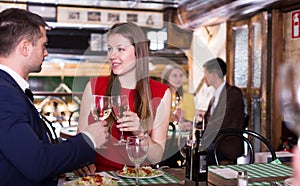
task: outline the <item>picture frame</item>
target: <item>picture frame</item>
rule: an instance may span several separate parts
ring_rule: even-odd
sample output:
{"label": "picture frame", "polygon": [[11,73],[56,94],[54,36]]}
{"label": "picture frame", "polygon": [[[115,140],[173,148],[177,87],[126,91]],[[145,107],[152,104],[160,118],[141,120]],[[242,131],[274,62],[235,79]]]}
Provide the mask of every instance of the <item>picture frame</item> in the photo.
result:
{"label": "picture frame", "polygon": [[41,16],[46,21],[52,22],[56,22],[57,16],[57,10],[56,6],[44,5],[38,5],[28,4],[27,9],[29,11],[37,14]]}
{"label": "picture frame", "polygon": [[10,3],[0,3],[0,11],[2,11],[9,8],[14,8],[27,9],[27,5],[26,4],[22,4]]}
{"label": "picture frame", "polygon": [[157,28],[159,29],[164,27],[163,18],[163,12],[143,11],[135,11],[117,10],[113,10],[93,8],[85,8],[69,7],[65,7],[57,6],[57,22],[66,23],[80,23],[81,25],[92,24],[99,25],[111,26],[116,23],[121,22],[133,22],[140,26],[153,28]]}

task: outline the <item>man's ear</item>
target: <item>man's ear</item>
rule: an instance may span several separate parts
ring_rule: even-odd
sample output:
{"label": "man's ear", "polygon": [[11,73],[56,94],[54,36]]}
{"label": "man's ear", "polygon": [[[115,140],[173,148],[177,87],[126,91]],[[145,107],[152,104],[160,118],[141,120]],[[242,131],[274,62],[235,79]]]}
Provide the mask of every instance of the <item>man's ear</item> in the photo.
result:
{"label": "man's ear", "polygon": [[19,51],[22,55],[27,56],[28,56],[31,49],[31,42],[30,42],[27,40],[23,39],[20,43],[18,49],[19,47]]}

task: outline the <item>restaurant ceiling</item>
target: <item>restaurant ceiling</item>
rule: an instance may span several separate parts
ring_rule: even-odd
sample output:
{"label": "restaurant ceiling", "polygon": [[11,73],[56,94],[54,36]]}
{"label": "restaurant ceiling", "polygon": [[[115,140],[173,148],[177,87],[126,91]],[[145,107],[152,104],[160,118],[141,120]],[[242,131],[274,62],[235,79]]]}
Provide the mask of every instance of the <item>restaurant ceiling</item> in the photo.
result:
{"label": "restaurant ceiling", "polygon": [[199,26],[206,26],[218,24],[229,20],[233,21],[248,17],[264,10],[279,9],[282,11],[292,9],[290,8],[298,5],[299,8],[299,0],[188,0],[180,4],[178,8],[177,15],[177,24],[182,28],[186,28],[193,29]]}

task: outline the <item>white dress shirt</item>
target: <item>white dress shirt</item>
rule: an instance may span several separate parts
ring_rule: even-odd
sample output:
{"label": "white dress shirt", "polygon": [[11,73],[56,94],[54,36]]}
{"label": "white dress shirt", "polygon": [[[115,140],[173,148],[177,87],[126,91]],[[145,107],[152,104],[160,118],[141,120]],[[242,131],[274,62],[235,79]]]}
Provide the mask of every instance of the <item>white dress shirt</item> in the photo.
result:
{"label": "white dress shirt", "polygon": [[214,96],[214,101],[210,109],[210,114],[212,114],[218,103],[220,96],[221,92],[225,86],[226,82],[224,82],[215,90],[214,94],[213,98]]}

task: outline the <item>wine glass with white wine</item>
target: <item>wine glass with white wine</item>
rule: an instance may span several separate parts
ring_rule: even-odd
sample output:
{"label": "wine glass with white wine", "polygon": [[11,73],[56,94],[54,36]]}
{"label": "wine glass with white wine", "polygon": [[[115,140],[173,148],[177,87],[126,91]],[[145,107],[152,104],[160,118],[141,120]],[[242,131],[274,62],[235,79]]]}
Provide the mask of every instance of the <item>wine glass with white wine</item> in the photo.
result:
{"label": "wine glass with white wine", "polygon": [[[94,119],[94,120],[99,121],[103,121],[107,119],[110,115],[112,111],[111,104],[111,97],[109,96],[98,95],[94,95],[92,96],[91,107],[91,113]],[[104,146],[100,147],[103,148],[107,148]]]}
{"label": "wine glass with white wine", "polygon": [[279,102],[282,116],[287,128],[295,132],[295,133],[298,137],[298,148],[300,148],[300,113],[300,63],[286,63],[281,66],[279,73],[278,86]]}
{"label": "wine glass with white wine", "polygon": [[131,136],[127,137],[126,144],[126,149],[129,159],[135,164],[136,180],[136,185],[138,185],[139,173],[139,167],[142,162],[146,159],[148,152],[149,144],[147,135],[143,135],[145,136]]}
{"label": "wine glass with white wine", "polygon": [[[113,113],[113,115],[117,121],[118,120],[120,119],[124,116],[124,112],[126,111],[129,111],[129,105],[128,96],[126,95],[120,95],[116,96],[112,96],[111,98],[111,102]],[[124,138],[123,132],[121,129],[121,133],[119,141],[114,145],[125,145],[126,141]]]}

